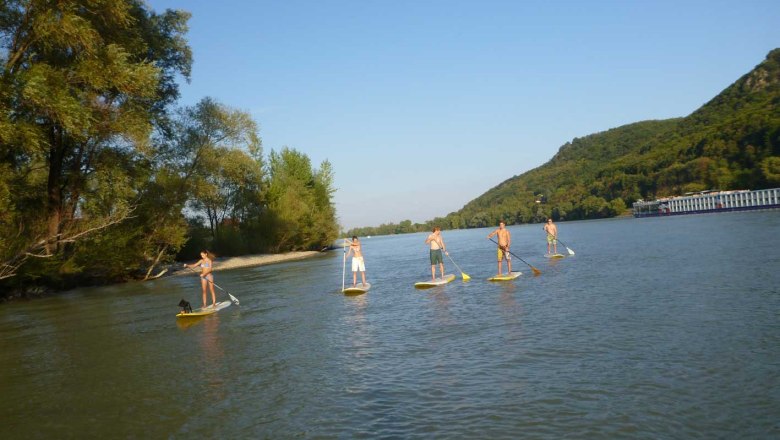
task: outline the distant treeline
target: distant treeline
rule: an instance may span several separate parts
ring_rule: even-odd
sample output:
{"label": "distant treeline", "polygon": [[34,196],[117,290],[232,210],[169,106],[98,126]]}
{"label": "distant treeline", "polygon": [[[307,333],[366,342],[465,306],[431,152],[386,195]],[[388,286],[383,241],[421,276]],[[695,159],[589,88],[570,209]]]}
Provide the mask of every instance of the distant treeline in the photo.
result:
{"label": "distant treeline", "polygon": [[359,236],[386,235],[410,233],[427,231],[431,231],[434,225],[434,219],[425,223],[412,223],[411,220],[404,220],[397,224],[391,223],[382,224],[376,227],[359,227],[351,229],[345,233],[350,237],[354,235]]}
{"label": "distant treeline", "polygon": [[315,168],[305,154],[287,147],[264,156],[256,122],[247,114],[206,98],[190,108],[176,106],[179,94],[177,79],[190,79],[192,55],[186,39],[188,12],[168,10],[158,15],[142,0],[69,0],[49,3],[12,0],[0,4],[0,242],[0,296],[34,285],[55,288],[150,277],[176,258],[193,259],[205,247],[222,256],[319,248],[335,239],[338,230],[333,203],[333,171],[327,160]]}
{"label": "distant treeline", "polygon": [[648,199],[710,189],[760,189],[780,186],[780,48],[768,53],[766,60],[689,116],[668,120],[639,122],[573,140],[565,144],[549,162],[537,168],[507,180],[466,204],[461,210],[422,224],[413,224],[409,221],[370,228],[356,228],[349,232],[359,235],[375,235],[426,230],[433,224],[452,229],[491,226],[503,220],[510,224],[542,222],[547,216],[557,220],[595,219],[620,215],[638,199]]}

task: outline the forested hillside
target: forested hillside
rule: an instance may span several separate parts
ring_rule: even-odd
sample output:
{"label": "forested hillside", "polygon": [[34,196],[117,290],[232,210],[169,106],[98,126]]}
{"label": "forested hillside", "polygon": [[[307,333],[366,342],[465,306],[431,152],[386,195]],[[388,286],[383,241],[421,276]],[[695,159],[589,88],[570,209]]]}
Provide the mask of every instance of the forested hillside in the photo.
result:
{"label": "forested hillside", "polygon": [[593,219],[619,215],[637,199],[647,199],[709,189],[760,189],[780,186],[780,48],[768,53],[766,60],[689,116],[668,120],[640,122],[575,139],[561,147],[556,155],[544,165],[503,182],[467,204],[461,210],[422,224],[388,224],[373,228],[357,228],[350,232],[360,235],[408,232],[427,229],[435,223],[445,228],[464,228],[494,225],[502,218],[509,224],[539,222],[549,216],[557,220]]}
{"label": "forested hillside", "polygon": [[0,298],[10,291],[35,287],[56,288],[150,277],[176,258],[195,258],[199,250],[208,248],[220,256],[319,248],[332,242],[337,233],[333,195],[333,171],[327,160],[316,168],[305,154],[288,147],[264,155],[256,122],[247,114],[208,98],[191,107],[177,106],[180,79],[189,80],[192,56],[186,37],[189,12],[168,10],[158,14],[141,0],[69,0],[54,2],[11,0],[0,5]]}

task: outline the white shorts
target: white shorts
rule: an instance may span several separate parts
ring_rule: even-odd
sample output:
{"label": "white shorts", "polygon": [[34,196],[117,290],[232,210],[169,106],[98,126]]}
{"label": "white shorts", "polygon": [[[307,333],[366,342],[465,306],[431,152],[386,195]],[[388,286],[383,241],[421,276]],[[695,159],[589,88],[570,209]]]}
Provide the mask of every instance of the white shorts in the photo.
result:
{"label": "white shorts", "polygon": [[352,260],[352,271],[354,272],[358,271],[365,272],[365,266],[364,261],[362,257],[353,257]]}

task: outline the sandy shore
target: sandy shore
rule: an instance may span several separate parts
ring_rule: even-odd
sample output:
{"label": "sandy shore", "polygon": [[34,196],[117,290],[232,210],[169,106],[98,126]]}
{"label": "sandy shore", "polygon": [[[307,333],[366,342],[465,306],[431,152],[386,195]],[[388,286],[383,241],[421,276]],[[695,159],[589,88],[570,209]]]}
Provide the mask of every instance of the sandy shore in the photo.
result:
{"label": "sandy shore", "polygon": [[322,254],[318,251],[301,251],[299,252],[291,252],[280,254],[262,254],[234,257],[223,259],[216,258],[215,262],[215,270],[221,270],[264,265],[304,259]]}
{"label": "sandy shore", "polygon": [[[217,271],[231,269],[264,265],[304,259],[313,257],[322,253],[318,251],[300,251],[298,252],[290,252],[279,254],[259,254],[224,258],[218,258],[214,260],[214,270]],[[183,274],[189,272],[186,270],[178,270],[173,274]]]}

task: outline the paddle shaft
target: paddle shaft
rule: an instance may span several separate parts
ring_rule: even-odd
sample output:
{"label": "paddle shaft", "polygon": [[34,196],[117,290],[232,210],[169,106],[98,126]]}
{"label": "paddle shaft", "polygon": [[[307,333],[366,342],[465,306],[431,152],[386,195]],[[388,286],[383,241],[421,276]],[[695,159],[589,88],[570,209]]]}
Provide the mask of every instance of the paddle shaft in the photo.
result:
{"label": "paddle shaft", "polygon": [[573,251],[559,239],[556,237],[555,239],[567,249],[568,253],[571,253],[569,254],[574,255],[574,251]]}
{"label": "paddle shaft", "polygon": [[346,239],[344,239],[343,246],[343,254],[344,252],[343,261],[342,282],[342,293],[345,289],[345,279],[346,259]]}
{"label": "paddle shaft", "polygon": [[[207,281],[228,295],[233,303],[237,305],[239,305],[239,300],[227,291],[215,283],[211,280],[203,276],[200,276],[200,278]],[[192,271],[198,273],[190,267],[188,266],[186,267]]]}
{"label": "paddle shaft", "polygon": [[[542,273],[538,269],[531,265],[523,259],[507,249],[505,249],[507,253],[508,252],[513,256],[517,258],[523,262],[531,268],[535,275],[538,275]],[[490,241],[501,247],[501,245],[491,238],[490,237]]]}
{"label": "paddle shaft", "polygon": [[471,279],[469,275],[464,273],[461,269],[454,261],[449,254],[450,253],[446,253],[447,256],[453,264],[461,273],[462,278],[465,280]]}

